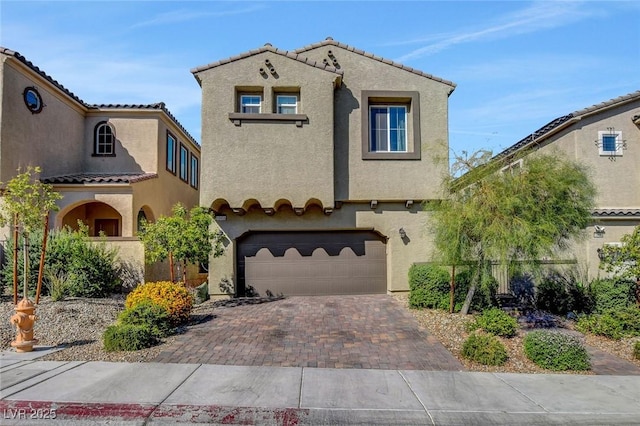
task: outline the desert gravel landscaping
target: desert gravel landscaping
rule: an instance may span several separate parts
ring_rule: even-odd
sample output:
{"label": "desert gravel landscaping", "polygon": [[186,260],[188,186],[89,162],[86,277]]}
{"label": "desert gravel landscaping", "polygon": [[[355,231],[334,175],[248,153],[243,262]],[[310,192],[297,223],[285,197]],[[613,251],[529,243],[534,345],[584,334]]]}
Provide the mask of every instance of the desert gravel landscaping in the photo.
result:
{"label": "desert gravel landscaping", "polygon": [[[178,336],[171,336],[158,345],[147,349],[133,352],[106,352],[102,345],[102,334],[106,327],[114,323],[118,315],[124,308],[124,295],[115,295],[109,298],[99,299],[71,298],[53,303],[48,297],[42,298],[36,312],[38,319],[35,326],[35,336],[39,340],[38,345],[51,346],[65,345],[65,349],[47,356],[43,360],[67,361],[71,360],[125,362],[152,362],[163,349]],[[534,364],[524,356],[522,340],[527,330],[520,329],[516,336],[510,339],[501,338],[510,357],[504,366],[485,366],[473,363],[461,357],[460,353],[464,340],[469,336],[464,326],[473,319],[471,315],[450,314],[440,310],[422,310],[408,309],[407,295],[393,295],[396,301],[410,311],[419,324],[442,343],[470,371],[533,373],[543,373],[548,372]],[[601,337],[588,335],[582,337],[585,344],[595,347],[632,363],[640,368],[640,360],[633,359],[632,350],[634,339],[626,339],[615,341]],[[10,298],[4,296],[0,305],[0,350],[10,349],[10,342],[14,339],[15,331],[9,320],[14,308]],[[223,302],[208,301],[194,306],[191,324],[178,331],[183,334],[190,326],[211,318],[215,315],[215,311]],[[567,329],[571,331],[571,322],[562,322]],[[588,372],[576,374],[593,374]]]}

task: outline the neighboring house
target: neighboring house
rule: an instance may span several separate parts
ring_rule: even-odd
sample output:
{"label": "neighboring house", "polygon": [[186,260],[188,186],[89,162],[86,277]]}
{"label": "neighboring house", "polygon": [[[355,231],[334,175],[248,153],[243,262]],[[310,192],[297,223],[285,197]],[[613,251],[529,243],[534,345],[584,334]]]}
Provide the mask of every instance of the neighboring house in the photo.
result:
{"label": "neighboring house", "polygon": [[586,270],[591,279],[604,274],[599,268],[599,250],[606,244],[619,244],[622,235],[631,233],[636,225],[640,225],[640,90],[632,93],[559,117],[497,155],[491,161],[503,161],[507,168],[520,167],[522,154],[537,150],[544,152],[555,150],[563,153],[569,158],[585,165],[589,168],[598,192],[596,199],[596,208],[593,212],[593,224],[587,230],[587,239],[577,242],[568,260],[575,260],[582,269]]}
{"label": "neighboring house", "polygon": [[250,293],[297,295],[382,293],[408,290],[407,272],[412,264],[430,258],[433,245],[426,226],[428,215],[422,208],[422,202],[441,198],[441,181],[448,172],[448,98],[456,86],[450,82],[329,39],[294,51],[284,51],[269,45],[191,70],[202,88],[202,171],[200,204],[215,211],[216,223],[228,239],[224,256],[210,259],[209,278],[210,293],[215,296]]}
{"label": "neighboring house", "polygon": [[[162,103],[147,105],[91,105],[84,102],[18,53],[5,48],[0,48],[0,89],[2,102],[0,108],[0,181],[6,182],[28,166],[38,166],[42,169],[40,180],[50,184],[64,197],[58,203],[59,211],[50,216],[50,226],[55,229],[66,225],[77,229],[79,220],[87,224],[91,236],[106,235],[109,243],[118,247],[121,259],[132,266],[140,278],[157,279],[169,277],[166,265],[150,265],[145,269],[143,247],[136,235],[141,218],[153,221],[161,215],[170,215],[172,206],[179,201],[189,207],[197,205],[199,196],[200,147]],[[5,228],[3,239],[8,235]]]}

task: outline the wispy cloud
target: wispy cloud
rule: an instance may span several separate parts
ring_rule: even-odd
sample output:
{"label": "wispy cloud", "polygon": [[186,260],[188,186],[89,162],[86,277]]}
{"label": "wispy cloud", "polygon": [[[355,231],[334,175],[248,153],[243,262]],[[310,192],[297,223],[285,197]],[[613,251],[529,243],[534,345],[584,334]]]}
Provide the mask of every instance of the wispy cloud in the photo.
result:
{"label": "wispy cloud", "polygon": [[402,42],[405,44],[430,43],[397,58],[398,63],[433,54],[460,44],[492,40],[511,37],[511,36],[532,33],[540,30],[563,26],[580,20],[590,16],[591,12],[584,8],[583,2],[559,2],[544,1],[533,3],[530,7],[511,13],[500,18],[490,25],[485,27],[466,29],[455,32],[434,35],[419,39]]}
{"label": "wispy cloud", "polygon": [[176,10],[159,14],[147,20],[136,23],[130,26],[129,29],[135,29],[145,27],[161,25],[178,23],[207,18],[231,16],[252,13],[264,9],[264,5],[257,4],[241,9],[207,12],[186,9]]}

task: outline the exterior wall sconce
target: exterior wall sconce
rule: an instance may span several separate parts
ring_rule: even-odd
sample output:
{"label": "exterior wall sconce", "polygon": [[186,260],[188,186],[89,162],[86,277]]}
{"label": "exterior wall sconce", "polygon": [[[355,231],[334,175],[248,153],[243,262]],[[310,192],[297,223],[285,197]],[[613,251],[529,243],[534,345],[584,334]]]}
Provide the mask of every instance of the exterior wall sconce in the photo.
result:
{"label": "exterior wall sconce", "polygon": [[604,258],[604,253],[602,248],[598,248],[597,251],[597,255],[600,261],[602,261]]}
{"label": "exterior wall sconce", "polygon": [[399,234],[402,239],[405,239],[407,236],[406,232],[402,226],[399,230]]}
{"label": "exterior wall sconce", "polygon": [[412,206],[414,202],[413,200],[407,200],[405,204],[405,207],[408,209],[410,209]]}
{"label": "exterior wall sconce", "polygon": [[603,238],[603,237],[605,233],[605,227],[600,225],[595,225],[594,228],[594,238]]}
{"label": "exterior wall sconce", "polygon": [[376,200],[371,200],[370,204],[370,208],[372,209],[376,209],[378,204],[378,201]]}

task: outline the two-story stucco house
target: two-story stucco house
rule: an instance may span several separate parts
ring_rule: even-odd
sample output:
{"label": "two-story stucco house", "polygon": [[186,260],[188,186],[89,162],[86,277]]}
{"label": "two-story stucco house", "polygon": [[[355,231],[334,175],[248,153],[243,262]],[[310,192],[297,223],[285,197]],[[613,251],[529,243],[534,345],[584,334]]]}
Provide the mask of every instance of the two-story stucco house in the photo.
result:
{"label": "two-story stucco house", "polygon": [[209,282],[211,295],[259,293],[298,295],[382,293],[408,290],[407,273],[412,263],[428,259],[432,246],[425,224],[429,215],[423,211],[421,202],[441,198],[441,180],[448,171],[448,98],[456,86],[450,82],[329,39],[289,52],[269,45],[191,70],[202,89],[202,164],[200,204],[215,211],[216,223],[229,240],[223,256],[210,259]]}
{"label": "two-story stucco house", "polygon": [[593,213],[593,224],[587,230],[587,236],[585,240],[577,242],[568,256],[577,262],[580,268],[586,269],[590,278],[594,278],[603,273],[599,268],[599,250],[606,244],[619,244],[621,236],[632,232],[635,226],[640,225],[640,90],[632,93],[582,109],[555,119],[494,157],[491,161],[502,161],[509,167],[519,166],[518,159],[524,153],[539,150],[543,152],[553,150],[560,152],[570,158],[588,166],[597,189],[596,208]]}
{"label": "two-story stucco house", "polygon": [[[166,264],[145,268],[143,247],[136,235],[140,219],[154,220],[161,215],[170,215],[172,206],[179,201],[189,207],[198,204],[199,189],[200,147],[162,103],[147,105],[89,105],[15,51],[0,47],[0,181],[6,182],[28,166],[39,166],[42,170],[40,180],[51,184],[64,197],[58,203],[59,211],[50,217],[50,227],[60,228],[65,225],[78,228],[78,219],[87,225],[92,237],[104,232],[110,244],[118,246],[120,257],[142,276],[143,271],[147,279],[160,279],[169,276]],[[2,238],[6,238],[7,232],[5,228]]]}

